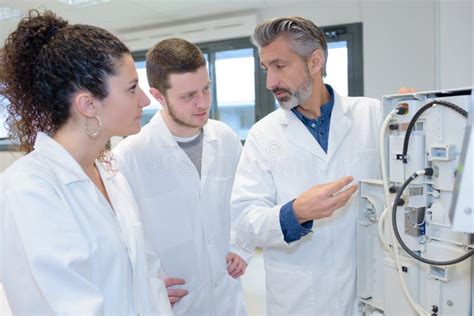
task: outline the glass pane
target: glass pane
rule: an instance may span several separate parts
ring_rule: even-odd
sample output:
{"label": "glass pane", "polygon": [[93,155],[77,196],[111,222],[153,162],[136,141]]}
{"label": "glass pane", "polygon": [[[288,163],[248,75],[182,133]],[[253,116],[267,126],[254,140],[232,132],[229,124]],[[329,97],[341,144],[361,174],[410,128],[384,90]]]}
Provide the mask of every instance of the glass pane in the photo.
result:
{"label": "glass pane", "polygon": [[344,96],[348,96],[348,56],[347,41],[340,41],[336,42],[332,42],[328,43],[328,59],[327,63],[326,68],[327,75],[324,81],[329,84],[340,94]]}
{"label": "glass pane", "polygon": [[0,139],[7,138],[8,136],[7,130],[6,129],[5,122],[7,117],[7,113],[6,109],[7,103],[4,97],[0,96]]}
{"label": "glass pane", "polygon": [[241,140],[245,140],[249,130],[255,121],[255,76],[253,48],[224,51],[216,53],[215,70],[216,68],[216,82],[215,86],[217,97],[217,117],[231,127],[239,136]]}
{"label": "glass pane", "polygon": [[144,108],[143,115],[141,121],[142,126],[149,122],[151,118],[156,112],[162,108],[160,103],[156,100],[153,97],[149,92],[149,87],[147,78],[146,73],[146,67],[145,69],[146,61],[139,61],[135,63],[139,79],[139,85],[151,101],[150,105]]}
{"label": "glass pane", "polygon": [[[348,96],[348,56],[347,41],[340,41],[336,42],[332,42],[328,43],[328,59],[326,67],[327,76],[324,78],[324,82],[331,85],[339,94],[344,96]],[[274,104],[275,108],[279,107],[278,101],[276,99]]]}

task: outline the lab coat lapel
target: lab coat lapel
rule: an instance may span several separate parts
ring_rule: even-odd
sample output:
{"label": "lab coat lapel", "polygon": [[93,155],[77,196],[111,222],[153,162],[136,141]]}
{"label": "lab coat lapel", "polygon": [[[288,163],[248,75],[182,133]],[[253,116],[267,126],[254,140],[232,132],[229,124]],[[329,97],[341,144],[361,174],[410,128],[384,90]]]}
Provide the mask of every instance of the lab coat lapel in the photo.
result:
{"label": "lab coat lapel", "polygon": [[326,154],[317,141],[311,134],[303,123],[298,119],[294,113],[288,110],[283,110],[283,116],[281,121],[283,124],[287,124],[286,134],[289,141],[295,144],[305,150],[317,156],[324,161],[328,161],[327,160]]}
{"label": "lab coat lapel", "polygon": [[347,105],[335,91],[334,96],[334,105],[331,116],[330,129],[329,133],[327,158],[329,162],[332,158],[343,141],[346,135],[349,133],[352,123],[351,119],[348,117],[347,113],[349,109]]}
{"label": "lab coat lapel", "polygon": [[[197,187],[200,180],[198,172],[193,163],[186,154],[179,146],[175,138],[171,133],[162,116],[161,112],[155,115],[150,124],[156,124],[153,126],[154,132],[158,135],[154,138],[156,144],[152,145],[159,150],[163,150],[174,159],[169,160],[172,164],[171,168],[173,169],[175,176],[175,181],[179,181],[185,187],[190,186]],[[188,183],[192,177],[193,183]],[[158,115],[158,118],[154,118]],[[203,169],[201,165],[201,170]]]}
{"label": "lab coat lapel", "polygon": [[131,201],[125,197],[129,196],[128,192],[123,192],[117,189],[122,187],[117,182],[117,171],[107,169],[101,162],[96,162],[99,171],[106,190],[110,200],[111,205],[121,229],[125,242],[129,251],[129,255],[132,266],[136,266],[136,253],[133,246],[135,243],[134,237],[132,233],[133,229],[130,225],[135,225],[140,222],[134,217],[134,213],[129,211],[134,205],[130,205]]}
{"label": "lab coat lapel", "polygon": [[141,296],[143,295],[142,289],[144,285],[139,282],[143,278],[144,259],[140,255],[144,248],[144,244],[137,232],[141,233],[141,224],[136,214],[132,210],[137,208],[136,203],[128,198],[132,192],[123,192],[122,188],[127,187],[117,182],[125,181],[115,170],[108,170],[101,164],[97,162],[97,165],[102,178],[113,208],[122,233],[122,236],[126,245],[129,258],[132,267],[134,294],[134,299],[136,303],[135,307],[140,315],[144,312],[142,304],[142,300]]}
{"label": "lab coat lapel", "polygon": [[203,128],[203,144],[201,162],[201,191],[214,164],[216,157],[216,147],[215,149],[216,144],[217,136],[214,130],[210,127],[207,123]]}
{"label": "lab coat lapel", "polygon": [[161,148],[179,147],[175,139],[171,133],[162,116],[162,110],[155,114],[149,123],[152,130],[151,144],[154,148],[163,147]]}

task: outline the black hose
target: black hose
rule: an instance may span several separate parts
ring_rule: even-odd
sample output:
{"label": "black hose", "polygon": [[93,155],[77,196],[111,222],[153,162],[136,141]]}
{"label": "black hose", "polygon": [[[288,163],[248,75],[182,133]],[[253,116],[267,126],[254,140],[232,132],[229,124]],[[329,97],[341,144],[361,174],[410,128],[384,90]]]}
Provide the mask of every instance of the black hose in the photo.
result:
{"label": "black hose", "polygon": [[[418,255],[408,248],[402,239],[400,235],[398,230],[396,217],[398,205],[398,203],[405,189],[414,179],[418,177],[418,173],[415,172],[405,181],[399,189],[393,204],[392,213],[392,226],[396,237],[399,243],[404,250],[412,257],[419,261],[423,262],[427,264],[438,266],[443,266],[456,264],[463,261],[473,255],[474,255],[474,249],[469,250],[468,252],[458,258],[452,260],[442,261],[436,261],[424,258]],[[424,169],[426,175],[432,175],[433,169],[431,168]]]}
{"label": "black hose", "polygon": [[410,136],[413,128],[415,124],[418,119],[424,112],[430,108],[435,105],[441,105],[450,108],[467,118],[468,112],[453,103],[443,100],[435,100],[428,103],[418,110],[415,114],[410,121],[405,134],[403,147],[402,158],[403,163],[407,165],[407,154]]}

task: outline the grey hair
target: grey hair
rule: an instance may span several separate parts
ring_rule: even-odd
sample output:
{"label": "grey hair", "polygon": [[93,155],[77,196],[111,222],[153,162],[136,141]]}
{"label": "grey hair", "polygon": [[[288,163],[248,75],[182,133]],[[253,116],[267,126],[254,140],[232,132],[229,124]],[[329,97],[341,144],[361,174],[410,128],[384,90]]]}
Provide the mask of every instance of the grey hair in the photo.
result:
{"label": "grey hair", "polygon": [[324,34],[312,21],[299,17],[282,17],[284,18],[279,18],[267,20],[256,26],[253,34],[251,37],[251,41],[259,50],[268,45],[281,36],[285,36],[288,40],[290,50],[298,54],[301,58],[306,59],[316,50],[318,49],[322,51],[325,59],[322,71],[323,78],[327,75],[326,70],[326,65],[328,57],[328,49]]}

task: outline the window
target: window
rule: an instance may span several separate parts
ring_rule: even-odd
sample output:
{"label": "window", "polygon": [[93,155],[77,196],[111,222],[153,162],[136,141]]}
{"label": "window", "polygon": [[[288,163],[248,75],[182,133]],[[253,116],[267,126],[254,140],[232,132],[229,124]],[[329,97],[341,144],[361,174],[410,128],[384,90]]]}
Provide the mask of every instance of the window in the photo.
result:
{"label": "window", "polygon": [[141,120],[142,126],[149,122],[153,115],[161,108],[161,104],[155,99],[151,95],[149,91],[150,86],[149,88],[146,72],[145,64],[145,60],[135,62],[139,79],[139,85],[151,101],[149,105],[143,109],[143,114]]}
{"label": "window", "polygon": [[7,112],[6,108],[8,104],[8,102],[4,96],[0,95],[0,151],[5,151],[14,150],[16,145],[19,141],[12,141],[12,140],[8,138],[8,133],[6,123],[7,116]]}
{"label": "window", "polygon": [[233,129],[239,136],[241,140],[245,140],[251,126],[255,123],[256,117],[255,113],[256,109],[256,91],[255,87],[256,77],[256,70],[259,71],[256,62],[256,50],[250,42],[249,38],[238,39],[199,44],[198,45],[207,58],[209,67],[211,81],[213,82],[213,100],[210,114],[211,118],[223,121]]}
{"label": "window", "polygon": [[[265,73],[260,69],[257,49],[253,46],[248,38],[235,39],[197,44],[206,58],[213,87],[213,93],[210,117],[224,122],[232,128],[244,142],[251,126],[257,121],[278,107],[277,103],[272,94],[265,88]],[[320,28],[325,33],[328,44],[329,55],[327,63],[327,75],[325,82],[330,83],[341,95],[358,96],[363,95],[362,32],[362,23],[355,23]],[[140,78],[140,85],[148,93],[148,88],[144,66],[145,52],[138,52],[134,54]],[[160,106],[156,101],[150,106],[145,109],[142,123],[146,123]]]}
{"label": "window", "polygon": [[8,137],[8,135],[7,130],[5,125],[6,123],[7,114],[6,107],[7,104],[6,99],[0,96],[0,139],[4,139]]}
{"label": "window", "polygon": [[[320,28],[325,33],[328,46],[327,76],[324,80],[330,84],[333,84],[335,88],[339,93],[351,96],[363,96],[363,68],[362,35],[362,23],[349,24],[324,27]],[[347,94],[343,93],[347,91]]]}
{"label": "window", "polygon": [[328,58],[326,68],[327,75],[324,81],[329,84],[337,91],[342,95],[347,96],[348,94],[348,60],[347,41],[338,41],[336,42],[328,42]]}

